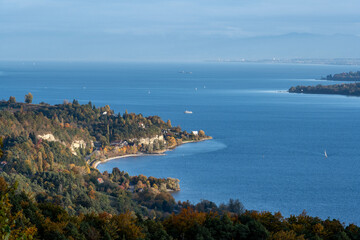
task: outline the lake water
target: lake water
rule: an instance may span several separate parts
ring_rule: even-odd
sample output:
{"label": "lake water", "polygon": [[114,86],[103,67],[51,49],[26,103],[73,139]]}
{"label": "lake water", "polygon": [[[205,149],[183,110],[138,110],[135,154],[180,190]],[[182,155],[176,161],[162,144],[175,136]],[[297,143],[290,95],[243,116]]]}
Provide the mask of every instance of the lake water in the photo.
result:
{"label": "lake water", "polygon": [[[160,63],[156,64],[114,63],[11,63],[1,62],[0,67],[0,98],[7,99],[11,94],[21,101],[28,92],[32,92],[36,103],[43,101],[51,104],[62,103],[64,99],[78,99],[81,104],[90,101],[98,106],[108,104],[117,112],[129,111],[146,115],[160,115],[164,120],[171,119],[173,125],[179,125],[188,131],[202,129],[215,139],[208,141],[183,145],[165,155],[122,159],[99,165],[99,171],[110,171],[114,166],[133,175],[140,174],[158,177],[173,177],[181,179],[181,191],[173,195],[178,200],[189,200],[194,203],[206,199],[219,203],[227,202],[229,198],[237,198],[249,209],[279,211],[284,215],[299,214],[304,210],[314,216],[338,218],[342,221],[360,224],[360,170],[360,98],[339,96],[292,94],[284,92],[293,85],[331,84],[331,82],[314,80],[331,73],[360,70],[353,66],[249,64],[239,63]],[[191,110],[194,114],[184,114],[184,110]],[[325,148],[329,158],[324,158]],[[179,73],[181,70],[193,74]]]}

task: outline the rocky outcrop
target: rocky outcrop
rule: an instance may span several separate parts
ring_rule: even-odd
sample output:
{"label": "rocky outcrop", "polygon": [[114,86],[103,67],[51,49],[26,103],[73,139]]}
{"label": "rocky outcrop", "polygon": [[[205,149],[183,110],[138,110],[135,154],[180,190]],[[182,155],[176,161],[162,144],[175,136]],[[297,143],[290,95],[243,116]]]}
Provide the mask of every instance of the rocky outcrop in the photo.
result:
{"label": "rocky outcrop", "polygon": [[72,153],[75,155],[77,155],[76,151],[74,150],[81,148],[86,148],[86,146],[87,146],[85,141],[81,139],[82,140],[74,140],[71,144],[70,148]]}
{"label": "rocky outcrop", "polygon": [[[70,148],[72,154],[77,155],[76,150],[77,149],[82,148],[86,148],[87,145],[85,141],[81,139],[79,140],[75,140],[71,143]],[[50,133],[46,133],[48,134],[38,135],[37,136],[38,138],[44,140],[51,142],[58,142],[66,146],[65,142],[62,142],[58,139],[52,134]]]}
{"label": "rocky outcrop", "polygon": [[60,142],[59,140],[55,138],[53,134],[49,133],[42,135],[38,135],[36,136],[40,139],[46,140],[50,142]]}
{"label": "rocky outcrop", "polygon": [[161,191],[180,191],[180,183],[179,185],[180,180],[175,178],[169,178],[171,177],[167,178],[165,183],[161,183],[160,188]]}
{"label": "rocky outcrop", "polygon": [[156,135],[156,136],[149,138],[150,137],[146,138],[134,139],[129,139],[130,142],[136,142],[137,140],[138,144],[142,144],[146,145],[153,144],[155,140],[162,141],[164,142],[164,138],[163,135]]}

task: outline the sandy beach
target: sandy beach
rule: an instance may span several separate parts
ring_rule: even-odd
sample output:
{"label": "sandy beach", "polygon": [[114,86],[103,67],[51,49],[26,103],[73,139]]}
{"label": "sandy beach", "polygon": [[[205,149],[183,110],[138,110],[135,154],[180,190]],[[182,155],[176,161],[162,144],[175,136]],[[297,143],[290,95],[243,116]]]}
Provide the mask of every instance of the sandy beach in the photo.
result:
{"label": "sandy beach", "polygon": [[130,154],[124,155],[108,158],[104,160],[100,161],[102,160],[95,161],[92,165],[92,167],[97,168],[97,167],[99,164],[107,162],[112,160],[124,158],[133,157],[147,156],[154,155],[166,155],[163,153],[154,153],[150,154],[144,153],[138,153],[134,154]]}

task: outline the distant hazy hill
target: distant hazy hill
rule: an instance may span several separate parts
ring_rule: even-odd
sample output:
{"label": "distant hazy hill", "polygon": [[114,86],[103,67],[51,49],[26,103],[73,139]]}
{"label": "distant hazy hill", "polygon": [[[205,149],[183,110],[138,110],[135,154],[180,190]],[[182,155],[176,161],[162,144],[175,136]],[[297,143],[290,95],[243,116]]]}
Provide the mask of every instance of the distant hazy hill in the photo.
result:
{"label": "distant hazy hill", "polygon": [[359,43],[360,38],[355,36],[347,35],[318,35],[303,33],[289,33],[291,34],[272,36],[262,36],[250,38],[243,38],[230,41],[226,44],[223,44],[217,51],[223,50],[224,54],[231,54],[233,57],[246,56],[257,58],[292,58],[296,57],[305,58],[315,58],[358,57],[357,53],[360,49]]}
{"label": "distant hazy hill", "polygon": [[[120,44],[112,45],[107,42],[103,44],[94,39],[90,39],[85,42],[77,43],[77,39],[73,39],[73,41],[82,47],[75,48],[70,44],[63,46],[64,50],[60,52],[59,48],[63,43],[58,39],[54,39],[48,51],[37,51],[45,43],[41,40],[29,43],[21,40],[8,38],[4,39],[2,44],[5,46],[11,44],[17,47],[20,51],[15,51],[11,48],[4,48],[0,57],[4,59],[34,59],[33,55],[40,59],[52,59],[55,54],[60,59],[67,59],[73,55],[75,59],[79,56],[83,56],[84,49],[86,49],[86,59],[109,60],[140,60],[144,61],[165,60],[169,60],[180,61],[185,60],[192,61],[197,60],[232,59],[295,58],[357,58],[360,51],[360,38],[354,35],[319,35],[303,33],[289,33],[291,34],[268,36],[245,37],[239,36],[211,35],[207,36],[199,34],[185,35],[180,37],[175,34],[169,34],[165,36],[155,35],[146,35],[139,38],[128,34],[119,39],[127,44]],[[96,44],[96,48],[92,47]]]}

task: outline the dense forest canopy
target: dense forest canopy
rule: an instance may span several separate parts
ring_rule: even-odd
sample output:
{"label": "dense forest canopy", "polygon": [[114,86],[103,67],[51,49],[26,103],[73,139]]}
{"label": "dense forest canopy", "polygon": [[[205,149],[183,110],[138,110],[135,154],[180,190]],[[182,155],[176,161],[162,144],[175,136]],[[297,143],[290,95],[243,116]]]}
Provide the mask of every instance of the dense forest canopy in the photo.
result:
{"label": "dense forest canopy", "polygon": [[5,239],[77,239],[81,240],[90,239],[98,240],[123,239],[135,240],[139,239],[152,240],[180,240],[184,239],[191,240],[195,239],[218,240],[248,239],[252,240],[265,239],[273,240],[277,239],[290,240],[319,239],[330,240],[335,239],[344,240],[360,238],[360,228],[352,223],[346,226],[337,220],[322,220],[316,217],[310,217],[305,212],[297,216],[292,216],[285,218],[279,213],[246,211],[238,201],[230,200],[228,204],[219,206],[209,201],[203,201],[195,205],[186,202],[178,203],[180,210],[165,217],[160,218],[153,215],[147,216],[131,211],[115,214],[110,214],[106,211],[99,213],[95,212],[77,215],[70,215],[60,204],[49,202],[34,201],[23,191],[18,191],[16,185],[10,185],[0,176],[0,238]]}

